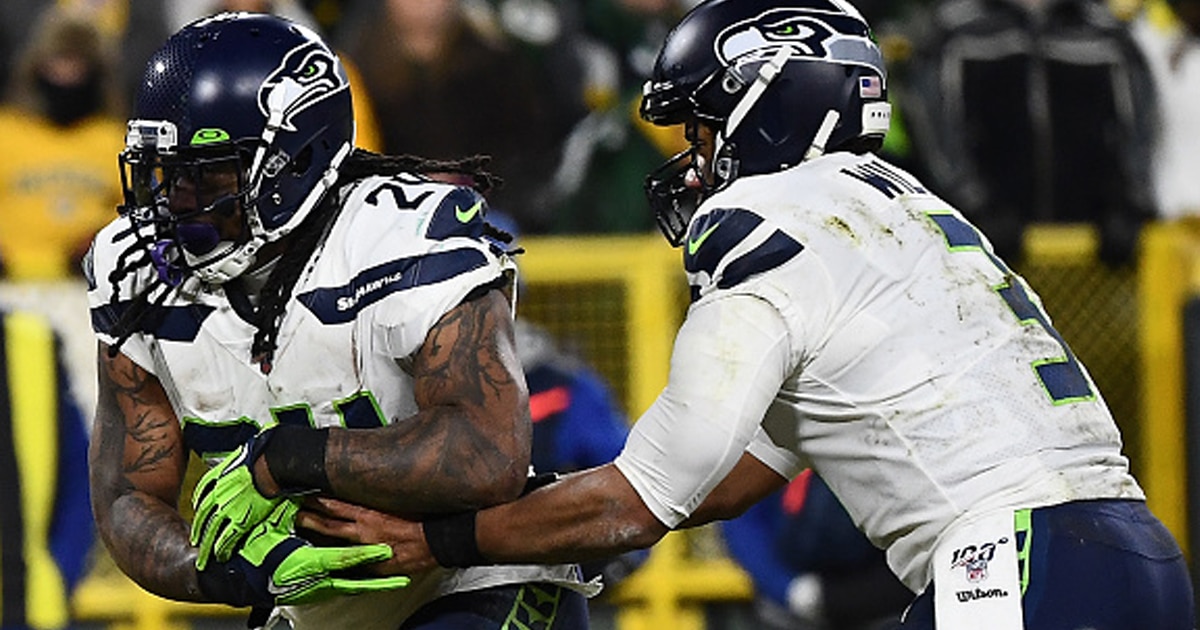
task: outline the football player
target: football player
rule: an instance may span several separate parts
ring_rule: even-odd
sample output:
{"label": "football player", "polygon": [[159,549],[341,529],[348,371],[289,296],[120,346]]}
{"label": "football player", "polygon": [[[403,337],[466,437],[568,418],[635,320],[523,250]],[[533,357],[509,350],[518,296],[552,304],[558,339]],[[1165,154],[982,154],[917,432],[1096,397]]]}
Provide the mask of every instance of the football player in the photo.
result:
{"label": "football player", "polygon": [[[404,515],[425,516],[479,508],[516,498],[525,486],[531,457],[528,397],[513,344],[512,265],[503,234],[487,225],[484,193],[494,181],[478,159],[442,163],[355,151],[350,89],[337,56],[312,31],[270,15],[223,14],[191,24],[171,37],[148,63],[120,161],[125,197],[119,217],[95,236],[88,271],[94,328],[99,339],[100,391],[90,453],[95,517],[106,545],[119,567],[145,589],[169,599],[254,606],[254,625],[283,616],[297,629],[500,628],[540,619],[550,628],[586,628],[586,596],[597,588],[582,581],[574,564],[443,569],[385,578],[366,576],[361,569],[392,554],[385,545],[337,546],[296,529],[297,496],[313,492]],[[212,466],[196,485],[191,526],[177,510],[190,452]],[[472,183],[461,187],[430,178],[446,172]]]}
{"label": "football player", "polygon": [[906,616],[904,628],[937,629],[1047,630],[1061,628],[1185,630],[1193,627],[1193,602],[1187,567],[1176,541],[1150,511],[1121,451],[1121,438],[1096,384],[1053,326],[1030,286],[996,255],[985,236],[913,176],[875,156],[890,122],[882,56],[862,15],[843,0],[708,0],[689,13],[667,37],[645,89],[640,113],[655,125],[683,124],[693,146],[648,178],[648,193],[668,241],[682,248],[693,301],[675,341],[667,387],[638,421],[615,463],[569,475],[510,504],[417,525],[357,506],[318,499],[300,522],[355,543],[389,542],[396,554],[386,566],[404,570],[502,562],[582,560],[653,544],[669,530],[738,514],[810,465],[826,481],[859,528],[886,553],[891,569],[917,596]]}

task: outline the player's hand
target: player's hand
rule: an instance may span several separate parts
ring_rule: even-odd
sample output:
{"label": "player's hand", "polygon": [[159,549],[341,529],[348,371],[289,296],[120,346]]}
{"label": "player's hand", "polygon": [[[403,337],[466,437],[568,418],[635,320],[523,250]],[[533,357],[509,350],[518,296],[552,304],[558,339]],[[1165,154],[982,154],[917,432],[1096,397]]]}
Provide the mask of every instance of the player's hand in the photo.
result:
{"label": "player's hand", "polygon": [[199,551],[196,561],[196,569],[203,571],[211,557],[220,562],[228,561],[239,543],[283,501],[284,497],[266,498],[254,486],[252,465],[264,448],[269,435],[269,430],[254,437],[201,477],[193,494],[192,503],[195,513],[192,523],[190,541]]}
{"label": "player's hand", "polygon": [[392,556],[389,560],[370,567],[372,571],[383,575],[416,574],[439,566],[427,545],[421,523],[328,497],[308,497],[304,502],[296,520],[297,529],[309,530],[323,535],[352,543],[369,544],[383,543],[391,548]]}
{"label": "player's hand", "polygon": [[316,547],[291,533],[299,507],[296,501],[288,499],[277,506],[267,519],[253,529],[245,543],[228,562],[211,561],[208,568],[200,573],[202,588],[211,599],[235,606],[264,606],[309,604],[336,596],[397,589],[409,585],[409,577],[342,577],[335,573],[387,560],[392,554],[388,546],[383,544],[334,547]]}

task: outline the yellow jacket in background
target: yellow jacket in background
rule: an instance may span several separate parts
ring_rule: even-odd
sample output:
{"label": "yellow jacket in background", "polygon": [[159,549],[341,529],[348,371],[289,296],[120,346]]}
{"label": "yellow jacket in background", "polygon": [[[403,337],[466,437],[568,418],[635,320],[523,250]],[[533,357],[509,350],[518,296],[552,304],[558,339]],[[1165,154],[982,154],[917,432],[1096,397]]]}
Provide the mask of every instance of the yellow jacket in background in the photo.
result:
{"label": "yellow jacket in background", "polygon": [[45,280],[60,279],[78,273],[73,266],[85,250],[95,232],[116,216],[116,205],[120,202],[121,188],[117,157],[123,146],[125,124],[120,120],[94,116],[65,129],[10,108],[0,108],[0,226],[0,265],[7,280]]}

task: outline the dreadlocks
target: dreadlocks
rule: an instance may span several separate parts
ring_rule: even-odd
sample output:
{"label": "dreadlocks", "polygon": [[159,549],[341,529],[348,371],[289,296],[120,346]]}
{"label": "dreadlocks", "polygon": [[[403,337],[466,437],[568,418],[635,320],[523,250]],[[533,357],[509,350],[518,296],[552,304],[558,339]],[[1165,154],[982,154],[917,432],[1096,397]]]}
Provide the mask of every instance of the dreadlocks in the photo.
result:
{"label": "dreadlocks", "polygon": [[[406,172],[419,174],[435,179],[447,177],[466,178],[472,187],[484,194],[501,185],[502,180],[485,169],[491,158],[481,155],[455,160],[438,160],[408,155],[384,155],[356,148],[341,166],[336,184],[314,210],[290,236],[290,242],[261,290],[253,323],[256,329],[251,349],[251,358],[265,374],[271,371],[279,327],[288,301],[297,282],[340,211],[336,190],[363,178],[375,175],[393,175]],[[117,341],[109,348],[113,355],[134,332],[151,330],[161,318],[162,306],[168,295],[179,289],[157,279],[134,298],[132,305],[123,311],[112,332]],[[115,308],[118,293],[116,284],[140,267],[153,265],[148,250],[154,240],[136,231],[139,254],[123,255],[109,279],[114,288],[112,301]],[[510,243],[513,235],[485,223],[485,234],[501,242]]]}

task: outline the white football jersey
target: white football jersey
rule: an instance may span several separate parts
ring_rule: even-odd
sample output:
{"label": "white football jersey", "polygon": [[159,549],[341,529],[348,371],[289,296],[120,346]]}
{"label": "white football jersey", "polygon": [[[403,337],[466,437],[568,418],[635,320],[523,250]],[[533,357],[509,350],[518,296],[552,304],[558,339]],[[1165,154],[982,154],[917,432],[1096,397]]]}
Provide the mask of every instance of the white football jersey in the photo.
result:
{"label": "white football jersey", "polygon": [[[403,369],[437,321],[476,288],[502,280],[513,264],[503,251],[481,235],[486,207],[476,191],[410,176],[367,178],[341,191],[343,209],[294,289],[280,326],[273,368],[266,375],[249,355],[255,328],[237,314],[220,286],[204,291],[191,300],[174,295],[164,303],[164,315],[153,323],[153,332],[134,334],[120,350],[162,381],[183,427],[185,445],[212,465],[264,427],[283,422],[304,426],[369,428],[403,421],[417,411],[411,377]],[[548,581],[580,587],[575,566],[498,566],[434,571],[414,578],[406,589],[338,599],[283,611],[297,628],[353,627],[359,630],[394,629],[419,606],[440,595],[515,582]],[[132,297],[153,279],[153,270],[146,267],[121,282],[115,302],[109,277],[118,257],[132,242],[126,219],[118,219],[98,234],[93,251],[94,284],[89,294],[97,337],[112,344],[110,329]]]}
{"label": "white football jersey", "polygon": [[886,549],[891,567],[911,589],[920,591],[929,580],[929,552],[947,527],[992,510],[1035,507],[1088,498],[1145,498],[1122,455],[1119,432],[1095,384],[1053,327],[1031,287],[992,252],[990,244],[962,215],[903,171],[875,157],[835,153],[774,174],[744,177],[705,201],[690,224],[683,254],[694,301],[676,340],[669,385],[637,424],[617,464],[658,518],[672,527],[687,517],[746,450],[788,478],[809,464],[827,481],[853,519],[876,545]]}

